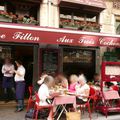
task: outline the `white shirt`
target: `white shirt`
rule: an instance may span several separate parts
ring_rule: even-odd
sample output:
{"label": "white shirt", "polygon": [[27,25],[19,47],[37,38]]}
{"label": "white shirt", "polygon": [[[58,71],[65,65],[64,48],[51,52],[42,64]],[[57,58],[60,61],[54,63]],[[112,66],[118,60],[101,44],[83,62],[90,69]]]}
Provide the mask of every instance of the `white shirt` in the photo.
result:
{"label": "white shirt", "polygon": [[[77,95],[81,95],[81,96],[77,98],[81,99],[86,102],[88,99],[84,97],[82,97],[82,95],[85,96],[85,92],[86,90],[90,90],[90,87],[86,84],[80,87],[77,87],[76,92]],[[89,97],[89,96],[88,95],[88,97]]]}
{"label": "white shirt", "polygon": [[20,81],[24,81],[25,80],[24,76],[25,78],[25,69],[22,65],[20,66],[19,66],[16,72],[17,72],[21,75],[15,74],[15,80],[16,82]]}
{"label": "white shirt", "polygon": [[40,101],[39,105],[48,105],[48,102],[47,104],[46,100],[49,96],[49,90],[47,85],[46,84],[42,84],[39,89],[38,92],[38,94]]}
{"label": "white shirt", "polygon": [[[2,72],[5,77],[13,77],[14,71],[14,65],[12,64],[4,64],[2,67]],[[7,73],[7,71],[8,71],[8,72]]]}

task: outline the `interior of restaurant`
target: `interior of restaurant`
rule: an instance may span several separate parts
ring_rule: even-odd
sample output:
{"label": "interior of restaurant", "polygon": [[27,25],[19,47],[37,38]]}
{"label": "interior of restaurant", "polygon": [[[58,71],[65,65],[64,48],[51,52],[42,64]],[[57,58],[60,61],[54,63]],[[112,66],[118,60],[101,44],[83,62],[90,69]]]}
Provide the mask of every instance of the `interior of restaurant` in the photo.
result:
{"label": "interior of restaurant", "polygon": [[76,49],[75,47],[71,47],[69,48],[63,48],[63,69],[64,73],[68,75],[69,77],[72,73],[73,74],[81,75],[79,74],[84,73],[88,80],[89,81],[91,81],[96,70],[95,66],[96,62],[96,50],[94,49],[87,49],[80,47],[82,48],[78,48]]}
{"label": "interior of restaurant", "polygon": [[7,44],[9,45],[0,45],[0,100],[4,99],[3,95],[2,82],[2,78],[3,76],[1,71],[2,67],[3,63],[4,65],[4,60],[7,56],[8,57],[12,59],[12,63],[15,64],[15,60],[21,60],[23,65],[24,65],[25,69],[26,69],[26,73],[25,77],[26,81],[26,96],[27,98],[28,88],[27,90],[28,86],[30,86],[32,84],[33,78],[33,46],[20,45],[13,45]]}

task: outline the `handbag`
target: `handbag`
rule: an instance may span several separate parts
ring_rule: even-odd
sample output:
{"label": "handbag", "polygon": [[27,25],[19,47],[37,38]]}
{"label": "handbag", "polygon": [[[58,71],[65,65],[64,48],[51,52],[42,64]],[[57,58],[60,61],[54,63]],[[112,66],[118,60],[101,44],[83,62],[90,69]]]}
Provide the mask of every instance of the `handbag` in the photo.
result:
{"label": "handbag", "polygon": [[66,112],[66,120],[81,120],[81,113],[79,112]]}

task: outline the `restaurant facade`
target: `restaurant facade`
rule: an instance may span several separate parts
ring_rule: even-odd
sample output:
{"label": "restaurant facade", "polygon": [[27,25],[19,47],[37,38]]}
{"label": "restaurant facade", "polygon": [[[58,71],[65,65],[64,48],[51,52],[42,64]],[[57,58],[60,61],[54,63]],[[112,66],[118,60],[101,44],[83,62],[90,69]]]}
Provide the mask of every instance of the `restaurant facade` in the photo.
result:
{"label": "restaurant facade", "polygon": [[[78,74],[83,73],[87,76],[88,80],[92,80],[94,73],[100,73],[101,62],[103,59],[103,55],[106,50],[110,51],[114,49],[120,49],[120,35],[113,35],[105,29],[107,25],[104,21],[100,16],[102,16],[101,12],[105,10],[107,6],[104,1],[100,0],[99,2],[95,0],[88,1],[82,0],[79,3],[78,0],[50,0],[52,1],[43,0],[32,3],[28,0],[28,2],[16,2],[10,5],[18,4],[15,6],[20,6],[21,9],[16,9],[20,7],[15,8],[16,12],[12,11],[12,12],[17,14],[24,15],[28,14],[32,16],[37,19],[39,23],[37,25],[41,26],[34,26],[29,23],[23,24],[24,22],[20,23],[15,21],[5,23],[5,21],[1,19],[0,28],[0,43],[1,65],[3,64],[2,60],[6,57],[10,57],[14,60],[17,59],[21,59],[26,69],[27,69],[26,82],[28,82],[28,85],[33,83],[35,85],[40,76],[44,72],[46,72],[54,75],[58,73],[63,73],[69,76],[71,74]],[[2,11],[12,10],[10,6],[7,10],[8,2],[1,6],[5,6]],[[37,8],[35,14],[32,10],[33,8]],[[28,10],[31,10],[29,14]]]}
{"label": "restaurant facade", "polygon": [[[0,24],[1,32],[0,36],[1,40],[1,45],[5,44],[22,46],[26,46],[26,47],[22,47],[23,51],[25,52],[27,57],[28,52],[30,52],[28,48],[27,50],[27,46],[31,46],[33,50],[33,55],[34,69],[35,77],[40,75],[42,72],[46,71],[50,73],[57,73],[62,72],[61,68],[65,66],[62,65],[69,62],[69,66],[72,62],[75,63],[79,63],[83,62],[87,65],[91,62],[92,64],[93,57],[92,59],[91,51],[98,47],[102,46],[105,47],[114,47],[119,48],[120,46],[120,41],[119,36],[117,36],[106,34],[97,33],[85,32],[69,30],[57,29],[53,28],[35,27],[17,25],[5,24]],[[80,59],[81,56],[85,58]],[[22,54],[19,56],[22,57]],[[76,50],[75,48],[74,46],[76,46]],[[82,53],[84,50],[84,54]]]}

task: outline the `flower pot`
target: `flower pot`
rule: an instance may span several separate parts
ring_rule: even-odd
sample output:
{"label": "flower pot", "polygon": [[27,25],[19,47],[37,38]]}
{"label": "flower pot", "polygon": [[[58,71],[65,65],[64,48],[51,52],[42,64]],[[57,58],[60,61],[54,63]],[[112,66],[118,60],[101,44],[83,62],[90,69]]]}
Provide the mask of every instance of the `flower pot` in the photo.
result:
{"label": "flower pot", "polygon": [[12,22],[12,18],[6,17],[2,15],[0,15],[0,22]]}

